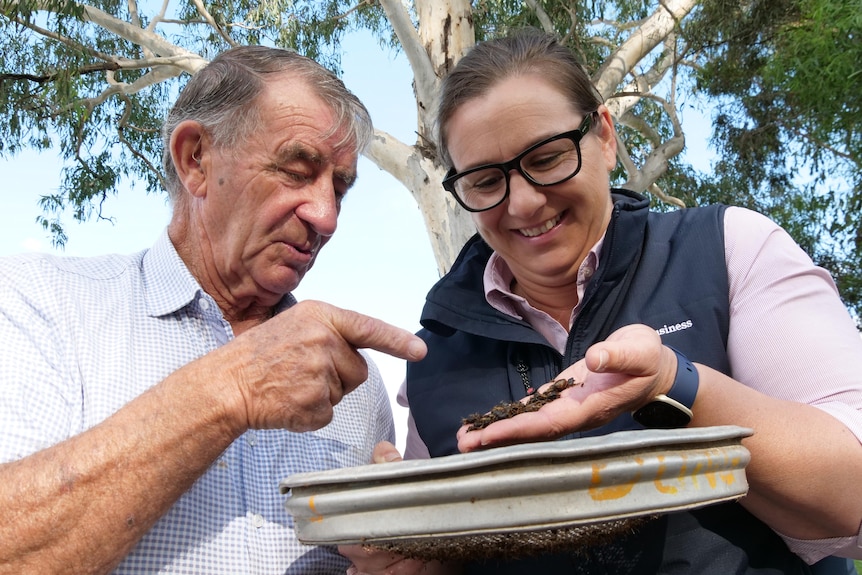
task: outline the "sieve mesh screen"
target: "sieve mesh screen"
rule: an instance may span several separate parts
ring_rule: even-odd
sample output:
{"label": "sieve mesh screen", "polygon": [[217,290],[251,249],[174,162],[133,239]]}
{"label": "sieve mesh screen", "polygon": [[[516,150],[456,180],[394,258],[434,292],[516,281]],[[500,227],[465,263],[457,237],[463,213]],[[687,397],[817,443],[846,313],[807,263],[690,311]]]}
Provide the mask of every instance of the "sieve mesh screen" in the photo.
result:
{"label": "sieve mesh screen", "polygon": [[483,534],[380,542],[364,545],[370,549],[383,550],[406,557],[424,560],[457,561],[495,559],[516,559],[550,553],[581,553],[595,546],[605,544],[617,537],[635,532],[640,526],[657,516],[649,515],[584,525],[536,531]]}

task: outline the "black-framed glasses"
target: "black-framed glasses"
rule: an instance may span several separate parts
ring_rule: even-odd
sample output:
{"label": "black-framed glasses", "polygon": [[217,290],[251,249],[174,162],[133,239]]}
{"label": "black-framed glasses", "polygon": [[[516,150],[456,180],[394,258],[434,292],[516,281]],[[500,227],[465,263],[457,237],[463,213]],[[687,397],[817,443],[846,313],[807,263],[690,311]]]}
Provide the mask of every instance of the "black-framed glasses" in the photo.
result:
{"label": "black-framed glasses", "polygon": [[591,128],[596,111],[585,116],[579,128],[556,135],[535,144],[508,162],[483,165],[458,173],[452,167],[443,180],[442,184],[445,189],[454,195],[459,204],[465,209],[471,212],[479,212],[491,209],[501,204],[508,197],[510,190],[510,170],[516,170],[531,183],[538,186],[549,186],[561,183],[575,176],[581,168],[581,152],[579,143]]}

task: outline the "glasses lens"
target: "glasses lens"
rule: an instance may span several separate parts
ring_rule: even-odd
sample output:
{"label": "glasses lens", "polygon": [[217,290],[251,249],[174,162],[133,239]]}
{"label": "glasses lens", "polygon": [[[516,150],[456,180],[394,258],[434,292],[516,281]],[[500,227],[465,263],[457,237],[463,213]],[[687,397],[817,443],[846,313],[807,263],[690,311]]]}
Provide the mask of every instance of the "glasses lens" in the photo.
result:
{"label": "glasses lens", "polygon": [[480,210],[489,208],[500,202],[505,195],[507,186],[506,176],[501,168],[483,168],[478,170],[466,172],[453,182],[454,191],[466,206],[475,210]]}
{"label": "glasses lens", "polygon": [[580,166],[580,157],[579,148],[572,139],[562,138],[547,143],[532,151],[521,160],[521,167],[524,172],[537,183],[541,185],[550,185],[568,179],[578,171]]}

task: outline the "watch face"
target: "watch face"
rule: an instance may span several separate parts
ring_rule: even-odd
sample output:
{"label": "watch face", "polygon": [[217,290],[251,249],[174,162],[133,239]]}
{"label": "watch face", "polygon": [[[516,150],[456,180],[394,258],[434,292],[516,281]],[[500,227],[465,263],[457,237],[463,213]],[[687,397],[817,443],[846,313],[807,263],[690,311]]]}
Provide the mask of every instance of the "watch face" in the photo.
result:
{"label": "watch face", "polygon": [[686,426],[691,420],[691,412],[678,403],[668,398],[657,398],[633,413],[634,420],[647,428],[668,429],[681,428]]}

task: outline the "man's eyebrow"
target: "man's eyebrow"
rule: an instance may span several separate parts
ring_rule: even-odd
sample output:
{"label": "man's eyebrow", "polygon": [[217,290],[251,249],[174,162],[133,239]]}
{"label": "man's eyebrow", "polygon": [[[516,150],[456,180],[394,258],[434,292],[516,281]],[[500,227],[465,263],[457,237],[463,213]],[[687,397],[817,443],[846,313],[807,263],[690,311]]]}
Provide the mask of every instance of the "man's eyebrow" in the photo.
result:
{"label": "man's eyebrow", "polygon": [[285,162],[295,160],[302,160],[307,161],[319,166],[325,162],[325,158],[316,149],[299,142],[294,142],[288,146],[279,150],[276,154],[276,160],[280,162]]}
{"label": "man's eyebrow", "polygon": [[[300,142],[295,142],[282,149],[276,155],[277,162],[286,162],[296,160],[308,161],[316,166],[323,166],[326,162],[326,157],[313,147],[307,145]],[[354,169],[350,168],[336,166],[334,170],[334,176],[342,181],[349,187],[353,185],[357,179],[357,175]]]}
{"label": "man's eyebrow", "polygon": [[335,177],[343,181],[348,187],[348,188],[353,186],[357,178],[357,174],[354,170],[345,168],[335,168],[334,173]]}

